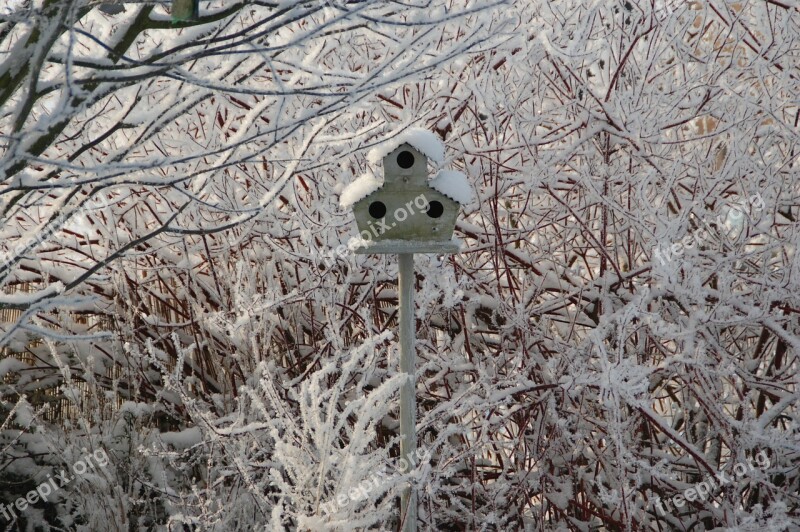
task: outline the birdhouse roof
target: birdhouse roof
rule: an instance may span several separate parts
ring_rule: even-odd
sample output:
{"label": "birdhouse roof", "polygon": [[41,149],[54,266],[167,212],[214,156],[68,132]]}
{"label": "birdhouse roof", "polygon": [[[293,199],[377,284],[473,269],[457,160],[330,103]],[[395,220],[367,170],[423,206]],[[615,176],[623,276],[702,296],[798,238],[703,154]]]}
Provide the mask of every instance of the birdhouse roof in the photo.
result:
{"label": "birdhouse roof", "polygon": [[377,164],[381,162],[384,157],[403,144],[407,144],[428,158],[432,162],[439,164],[444,161],[445,147],[443,143],[436,135],[429,131],[419,128],[411,128],[398,135],[385,140],[376,146],[368,153],[367,158],[370,163]]}
{"label": "birdhouse roof", "polygon": [[466,176],[462,172],[451,170],[440,170],[433,179],[428,182],[429,186],[440,193],[462,205],[470,203],[473,199],[473,191]]}
{"label": "birdhouse roof", "polygon": [[[384,163],[384,173],[389,180],[391,188],[398,185],[394,182],[402,176],[405,183],[401,187],[426,185],[446,197],[464,206],[473,200],[473,191],[466,176],[461,172],[441,169],[433,179],[427,179],[425,165],[414,164],[414,171],[402,172],[407,167],[402,167],[400,177],[394,175],[398,169],[394,161],[386,162],[385,157],[406,145],[438,164],[444,160],[444,144],[432,133],[422,129],[410,129],[372,149],[368,155],[369,161],[373,164]],[[345,187],[340,196],[340,206],[348,209],[384,187],[384,180],[379,179],[373,173],[367,173]],[[394,170],[387,170],[387,165],[394,166]]]}
{"label": "birdhouse roof", "polygon": [[374,175],[368,173],[363,175],[345,187],[340,196],[340,206],[343,208],[349,208],[357,202],[383,187],[383,182],[378,180]]}

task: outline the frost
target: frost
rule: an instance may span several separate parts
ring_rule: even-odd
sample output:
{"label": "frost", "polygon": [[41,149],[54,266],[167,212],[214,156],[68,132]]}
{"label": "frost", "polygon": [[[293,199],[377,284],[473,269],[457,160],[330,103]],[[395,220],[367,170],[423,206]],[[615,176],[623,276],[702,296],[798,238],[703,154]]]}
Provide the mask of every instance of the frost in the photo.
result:
{"label": "frost", "polygon": [[377,164],[381,162],[384,157],[403,143],[407,143],[427,157],[432,162],[439,164],[444,161],[445,149],[444,143],[433,133],[424,129],[418,128],[412,128],[397,136],[384,141],[370,151],[367,156],[368,161],[373,164]]}
{"label": "frost", "polygon": [[[103,447],[114,466],[83,476],[25,515],[29,528],[104,530],[141,525],[160,530],[185,524],[210,530],[401,530],[396,499],[408,480],[419,481],[419,528],[517,530],[524,515],[529,529],[687,529],[701,521],[711,529],[797,528],[798,366],[798,241],[800,181],[796,179],[798,25],[786,2],[737,2],[718,12],[705,2],[468,2],[455,8],[442,1],[403,3],[402,13],[379,2],[224,2],[209,4],[200,23],[174,26],[165,4],[128,6],[110,18],[98,2],[7,1],[0,9],[0,43],[0,132],[15,132],[0,144],[0,397],[6,411],[1,469],[20,478],[2,490],[13,501],[48,475]],[[343,261],[355,224],[340,209],[381,194],[383,155],[412,147],[432,162],[424,191],[470,206],[456,218],[455,234],[464,240],[412,241],[378,239],[381,223],[350,242],[359,251]],[[398,448],[398,395],[407,377],[399,371],[397,253],[414,253],[418,442],[432,457],[408,473],[386,472]],[[772,464],[665,515],[653,506],[763,450]],[[421,222],[435,214],[412,202]]]}
{"label": "frost", "polygon": [[473,200],[474,196],[473,191],[465,174],[461,172],[453,170],[442,170],[428,183],[432,188],[463,205],[467,205]]}
{"label": "frost", "polygon": [[340,206],[343,208],[348,208],[365,197],[379,189],[383,185],[373,174],[364,174],[346,187],[343,190],[340,197]]}

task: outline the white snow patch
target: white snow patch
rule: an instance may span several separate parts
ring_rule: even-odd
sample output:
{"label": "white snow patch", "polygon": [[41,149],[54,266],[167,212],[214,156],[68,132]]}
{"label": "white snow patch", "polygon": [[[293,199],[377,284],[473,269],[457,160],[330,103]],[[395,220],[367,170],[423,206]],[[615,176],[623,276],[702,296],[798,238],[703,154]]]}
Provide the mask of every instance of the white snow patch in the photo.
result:
{"label": "white snow patch", "polygon": [[198,427],[192,427],[179,432],[167,432],[161,434],[161,438],[165,443],[173,445],[178,448],[188,448],[201,442],[202,440],[202,435]]}
{"label": "white snow patch", "polygon": [[30,367],[25,363],[18,359],[11,357],[0,360],[0,379],[4,377],[9,373],[15,372],[19,372]]}
{"label": "white snow patch", "polygon": [[362,199],[380,188],[383,183],[379,181],[376,177],[371,174],[364,174],[346,187],[345,187],[340,196],[340,206],[343,208],[348,208],[358,201]]}
{"label": "white snow patch", "polygon": [[151,405],[146,403],[141,403],[130,401],[125,401],[121,406],[119,410],[120,413],[129,413],[136,417],[142,417],[151,413],[152,413],[153,409]]}
{"label": "white snow patch", "polygon": [[19,404],[17,409],[15,419],[16,423],[23,427],[29,427],[34,419],[34,413],[29,403],[25,402]]}
{"label": "white snow patch", "polygon": [[63,396],[65,397],[75,404],[80,404],[82,395],[80,391],[74,386],[65,385],[65,386],[60,387]]}
{"label": "white snow patch", "polygon": [[435,163],[441,163],[444,161],[445,149],[444,143],[433,133],[424,129],[418,128],[411,128],[399,135],[386,140],[372,149],[367,156],[368,161],[373,164],[378,164],[387,155],[403,143],[407,143],[424,155],[430,160]]}
{"label": "white snow patch", "polygon": [[7,0],[6,5],[4,9],[4,13],[11,14],[22,7],[24,3],[23,0]]}
{"label": "white snow patch", "polygon": [[465,174],[461,172],[453,170],[441,170],[428,184],[437,191],[463,205],[470,203],[474,197],[473,191]]}
{"label": "white snow patch", "polygon": [[0,293],[0,304],[5,305],[13,305],[18,306],[30,305],[47,298],[60,294],[64,291],[64,285],[60,282],[55,282],[42,290],[34,292],[17,292],[12,294]]}

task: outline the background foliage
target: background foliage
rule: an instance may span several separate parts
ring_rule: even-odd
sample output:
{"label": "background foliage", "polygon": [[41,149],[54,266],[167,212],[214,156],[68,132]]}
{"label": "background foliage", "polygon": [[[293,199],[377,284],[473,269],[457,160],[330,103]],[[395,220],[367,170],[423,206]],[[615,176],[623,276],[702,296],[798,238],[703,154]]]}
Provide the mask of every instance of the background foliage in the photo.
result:
{"label": "background foliage", "polygon": [[[399,486],[410,478],[420,485],[420,527],[427,530],[788,529],[798,526],[798,292],[798,80],[800,12],[783,2],[447,2],[309,1],[203,2],[198,20],[174,24],[163,4],[17,0],[0,8],[0,314],[1,499],[8,504],[93,448],[108,449],[111,465],[60,490],[58,498],[26,511],[6,529],[135,530],[236,530],[254,526],[280,530],[395,529]],[[458,256],[417,255],[418,398],[420,443],[431,459],[407,475],[390,476],[362,499],[326,513],[322,506],[363,482],[397,455],[396,263],[391,256],[345,255],[332,264],[326,257],[356,232],[351,215],[336,206],[342,186],[367,170],[366,150],[412,125],[431,129],[447,143],[447,165],[468,174],[480,199],[465,207],[456,230],[466,246]],[[661,514],[654,505],[765,451],[771,463],[702,499]]]}

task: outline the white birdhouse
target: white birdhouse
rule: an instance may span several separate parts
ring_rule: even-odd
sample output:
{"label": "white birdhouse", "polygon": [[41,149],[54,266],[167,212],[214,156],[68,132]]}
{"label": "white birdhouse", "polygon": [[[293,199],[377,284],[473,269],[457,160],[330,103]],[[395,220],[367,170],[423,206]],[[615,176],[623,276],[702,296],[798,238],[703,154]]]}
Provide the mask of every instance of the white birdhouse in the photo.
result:
{"label": "white birdhouse", "polygon": [[424,130],[411,130],[392,143],[370,154],[372,163],[382,158],[385,179],[381,183],[371,175],[362,176],[342,191],[340,204],[344,207],[352,206],[361,238],[356,253],[451,253],[457,251],[460,245],[452,238],[460,205],[468,203],[473,195],[465,175],[454,171],[441,170],[433,180],[428,179],[428,155],[440,160],[445,148],[434,135]]}

